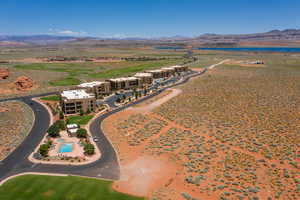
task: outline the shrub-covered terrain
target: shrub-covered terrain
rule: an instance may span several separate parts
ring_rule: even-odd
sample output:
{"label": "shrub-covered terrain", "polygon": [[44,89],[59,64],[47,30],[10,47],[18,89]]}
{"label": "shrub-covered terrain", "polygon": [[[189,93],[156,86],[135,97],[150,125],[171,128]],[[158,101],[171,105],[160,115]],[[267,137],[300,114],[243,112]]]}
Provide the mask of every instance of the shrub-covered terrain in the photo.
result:
{"label": "shrub-covered terrain", "polygon": [[34,122],[34,118],[33,113],[30,107],[24,103],[18,102],[6,102],[4,103],[0,103],[0,160],[2,160],[19,145],[20,145],[27,135],[31,129],[32,125]]}
{"label": "shrub-covered terrain", "polygon": [[[182,167],[177,173],[164,187],[157,188],[151,196],[155,199],[173,198],[179,199],[297,199],[300,194],[300,139],[299,135],[300,125],[300,86],[300,58],[294,55],[263,55],[230,55],[229,58],[241,60],[258,59],[265,60],[265,66],[249,67],[226,64],[219,66],[200,77],[192,80],[180,87],[183,92],[150,113],[121,114],[119,119],[115,116],[113,125],[117,130],[115,134],[108,130],[109,135],[125,162],[128,157],[128,149],[133,152],[138,151],[142,154],[149,154],[159,159],[167,156]],[[159,121],[161,128],[147,128],[151,123]]]}

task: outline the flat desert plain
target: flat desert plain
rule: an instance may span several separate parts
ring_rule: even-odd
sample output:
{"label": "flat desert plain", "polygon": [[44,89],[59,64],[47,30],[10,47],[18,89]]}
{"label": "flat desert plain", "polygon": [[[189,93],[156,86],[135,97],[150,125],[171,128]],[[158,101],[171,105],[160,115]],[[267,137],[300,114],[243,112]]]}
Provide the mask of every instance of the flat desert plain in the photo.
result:
{"label": "flat desert plain", "polygon": [[147,107],[146,103],[136,109],[127,109],[106,119],[103,125],[105,132],[118,152],[121,166],[121,180],[114,184],[114,188],[123,192],[158,200],[193,199],[271,199],[294,200],[300,197],[300,139],[299,135],[300,125],[300,95],[300,77],[299,58],[283,56],[276,59],[265,59],[266,63],[265,67],[249,67],[226,64],[217,67],[211,70],[204,75],[194,79],[182,86],[178,87],[182,92],[160,105]]}

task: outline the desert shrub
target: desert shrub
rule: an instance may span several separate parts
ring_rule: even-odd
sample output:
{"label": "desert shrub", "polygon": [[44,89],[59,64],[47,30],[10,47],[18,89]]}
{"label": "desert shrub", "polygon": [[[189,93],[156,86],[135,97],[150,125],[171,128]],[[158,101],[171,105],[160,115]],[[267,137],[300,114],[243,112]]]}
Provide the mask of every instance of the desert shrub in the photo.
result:
{"label": "desert shrub", "polygon": [[87,155],[91,155],[95,154],[95,149],[94,145],[90,143],[86,143],[85,145],[84,143],[84,153]]}
{"label": "desert shrub", "polygon": [[47,132],[50,137],[58,137],[61,135],[59,133],[60,129],[58,125],[56,124],[51,125],[48,129]]}
{"label": "desert shrub", "polygon": [[52,144],[52,142],[50,141],[45,144],[40,145],[38,152],[40,153],[40,155],[44,156],[42,157],[47,157],[48,155],[49,150]]}
{"label": "desert shrub", "polygon": [[79,138],[86,138],[87,136],[87,130],[82,128],[79,128],[76,133],[76,136]]}

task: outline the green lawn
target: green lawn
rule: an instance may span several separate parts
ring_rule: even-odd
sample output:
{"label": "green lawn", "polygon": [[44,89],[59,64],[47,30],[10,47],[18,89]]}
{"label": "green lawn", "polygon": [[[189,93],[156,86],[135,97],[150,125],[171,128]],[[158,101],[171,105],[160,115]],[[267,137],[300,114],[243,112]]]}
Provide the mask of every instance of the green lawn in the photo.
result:
{"label": "green lawn", "polygon": [[70,116],[68,117],[69,123],[70,124],[76,123],[74,124],[84,125],[88,123],[93,117],[93,115],[86,115],[82,116]]}
{"label": "green lawn", "polygon": [[34,175],[24,175],[12,179],[3,184],[0,188],[0,199],[3,200],[142,200],[145,198],[131,196],[114,191],[111,187],[112,182],[94,179],[71,176],[65,177],[54,176]]}
{"label": "green lawn", "polygon": [[54,95],[50,96],[42,97],[41,100],[50,101],[59,101],[60,99],[61,98],[57,95]]}
{"label": "green lawn", "polygon": [[150,61],[152,62],[145,62],[142,64],[120,68],[116,68],[107,70],[102,72],[94,73],[90,73],[89,76],[93,78],[103,78],[101,79],[108,78],[120,77],[122,76],[129,75],[146,70],[152,69],[165,66],[169,64],[174,63],[174,60],[173,62],[167,61],[154,61],[156,62]]}
{"label": "green lawn", "polygon": [[81,83],[79,79],[71,77],[67,77],[62,79],[50,81],[50,84],[53,86],[66,86],[77,85]]}

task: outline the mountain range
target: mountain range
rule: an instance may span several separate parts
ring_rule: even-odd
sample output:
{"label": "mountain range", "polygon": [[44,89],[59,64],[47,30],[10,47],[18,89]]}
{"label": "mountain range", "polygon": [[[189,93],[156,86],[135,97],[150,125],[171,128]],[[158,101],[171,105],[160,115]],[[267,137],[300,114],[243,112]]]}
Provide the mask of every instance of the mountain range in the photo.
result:
{"label": "mountain range", "polygon": [[65,43],[84,43],[93,41],[93,42],[101,44],[101,42],[106,44],[110,42],[115,43],[113,44],[123,41],[131,42],[135,41],[139,43],[159,43],[170,44],[179,43],[184,45],[199,46],[229,45],[260,45],[258,44],[266,45],[270,45],[274,44],[279,46],[284,45],[290,46],[291,45],[300,45],[300,29],[288,29],[284,30],[274,30],[267,32],[263,33],[243,34],[204,34],[197,37],[174,36],[172,37],[150,38],[110,38],[88,37],[63,36],[49,35],[32,35],[26,36],[4,35],[0,36],[0,45],[29,45],[27,44],[36,45],[58,44]]}

